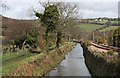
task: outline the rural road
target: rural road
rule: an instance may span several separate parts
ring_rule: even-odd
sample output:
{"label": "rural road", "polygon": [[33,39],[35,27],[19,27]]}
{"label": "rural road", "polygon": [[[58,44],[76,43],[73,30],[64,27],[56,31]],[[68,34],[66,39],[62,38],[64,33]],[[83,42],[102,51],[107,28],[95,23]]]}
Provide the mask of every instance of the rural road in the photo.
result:
{"label": "rural road", "polygon": [[85,61],[83,55],[83,50],[80,44],[77,44],[74,49],[70,52],[68,54],[66,57],[66,59],[61,62],[58,66],[58,67],[55,68],[46,75],[48,76],[89,76],[87,77],[91,78],[91,75],[88,70],[85,64]]}

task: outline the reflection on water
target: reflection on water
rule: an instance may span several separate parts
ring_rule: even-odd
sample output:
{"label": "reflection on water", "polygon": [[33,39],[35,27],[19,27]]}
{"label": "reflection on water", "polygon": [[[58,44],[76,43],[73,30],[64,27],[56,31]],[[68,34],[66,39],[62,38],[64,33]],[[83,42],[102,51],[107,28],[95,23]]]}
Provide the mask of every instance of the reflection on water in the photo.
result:
{"label": "reflection on water", "polygon": [[55,68],[46,75],[50,76],[91,76],[84,62],[85,62],[84,59],[83,54],[83,50],[80,44],[77,44],[75,48],[66,56],[66,59],[61,62],[59,66],[58,64],[58,67]]}

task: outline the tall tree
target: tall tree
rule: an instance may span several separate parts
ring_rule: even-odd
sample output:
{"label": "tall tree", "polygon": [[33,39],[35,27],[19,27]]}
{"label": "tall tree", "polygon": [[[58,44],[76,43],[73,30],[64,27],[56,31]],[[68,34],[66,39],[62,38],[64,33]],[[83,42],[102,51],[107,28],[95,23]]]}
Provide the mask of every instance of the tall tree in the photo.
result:
{"label": "tall tree", "polygon": [[44,27],[46,27],[45,37],[46,43],[46,50],[47,50],[49,45],[48,44],[48,33],[51,32],[55,31],[59,18],[59,12],[56,5],[49,5],[45,7],[44,14],[41,14],[37,12],[35,12],[35,15],[39,18],[40,18],[41,21]]}
{"label": "tall tree", "polygon": [[[56,4],[57,5],[60,12],[60,17],[56,30],[57,34],[62,34],[58,36],[57,35],[57,40],[56,45],[59,49],[59,44],[61,40],[63,34],[69,37],[73,37],[74,36],[75,38],[75,34],[78,35],[78,31],[76,31],[77,29],[76,30],[76,25],[78,22],[77,21],[78,17],[81,17],[81,13],[77,12],[79,11],[78,8],[77,3],[65,3],[61,2]],[[75,32],[70,32],[74,30],[75,30]]]}

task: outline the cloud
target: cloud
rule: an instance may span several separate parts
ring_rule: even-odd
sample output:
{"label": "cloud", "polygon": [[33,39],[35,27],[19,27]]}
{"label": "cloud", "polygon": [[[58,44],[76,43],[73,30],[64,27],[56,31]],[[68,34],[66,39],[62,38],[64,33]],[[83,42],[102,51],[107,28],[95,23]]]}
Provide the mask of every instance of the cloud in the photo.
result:
{"label": "cloud", "polygon": [[105,17],[110,17],[111,18],[118,17],[118,14],[111,11],[101,12],[103,11],[96,11],[84,10],[84,14],[85,12],[84,17],[85,18],[92,18]]}
{"label": "cloud", "polygon": [[79,8],[80,6],[80,10],[84,12],[84,16],[85,18],[90,17],[88,18],[102,17],[118,17],[118,3],[116,2],[82,2],[81,4],[80,2]]}
{"label": "cloud", "polygon": [[[101,17],[118,17],[118,1],[120,0],[103,0],[105,1],[97,0],[83,0],[85,1],[81,0],[63,0],[65,1],[69,1],[67,2],[73,1],[71,2],[76,1],[80,2],[79,3],[79,10],[83,12],[84,14],[84,16],[82,17],[86,18],[90,18]],[[32,7],[32,6],[38,10],[38,11],[43,12],[43,10],[42,6],[39,5],[38,1],[46,1],[44,0],[18,0],[20,1],[14,0],[7,0],[7,4],[6,2],[7,6],[8,4],[9,10],[0,10],[0,13],[5,16],[13,18],[21,19],[22,18],[27,19],[36,18],[33,16],[31,17],[29,13],[29,11]],[[57,0],[53,0],[51,1],[55,1]]]}
{"label": "cloud", "polygon": [[34,18],[36,17],[31,17],[29,14],[29,8],[30,10],[32,6],[35,6],[40,4],[36,4],[39,2],[31,0],[25,0],[27,1],[23,0],[18,1],[14,0],[8,0],[6,4],[9,8],[8,10],[0,10],[0,13],[5,16],[13,18],[17,19],[15,18],[19,19],[23,18],[27,19]]}

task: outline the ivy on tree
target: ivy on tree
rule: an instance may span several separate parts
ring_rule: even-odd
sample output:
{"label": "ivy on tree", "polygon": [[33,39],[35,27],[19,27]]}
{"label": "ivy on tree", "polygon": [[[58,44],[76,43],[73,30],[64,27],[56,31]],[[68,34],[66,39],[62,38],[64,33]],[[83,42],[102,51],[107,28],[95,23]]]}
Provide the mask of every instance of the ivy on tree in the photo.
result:
{"label": "ivy on tree", "polygon": [[35,15],[39,18],[40,18],[41,21],[44,27],[46,27],[45,37],[46,43],[46,45],[47,49],[49,45],[48,44],[48,33],[51,32],[55,31],[55,29],[56,29],[59,18],[59,12],[56,5],[50,5],[46,7],[45,8],[44,14],[41,14],[37,12],[35,12]]}

